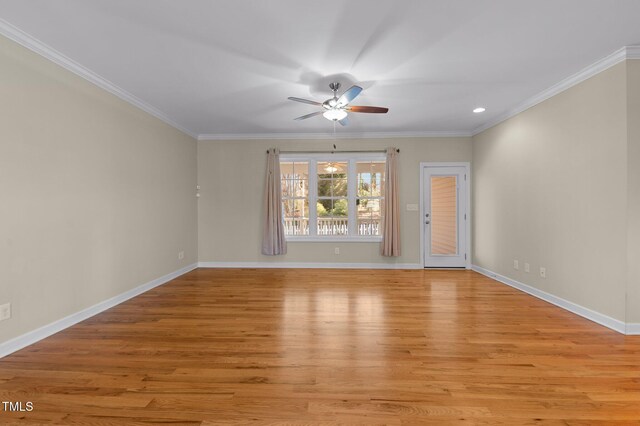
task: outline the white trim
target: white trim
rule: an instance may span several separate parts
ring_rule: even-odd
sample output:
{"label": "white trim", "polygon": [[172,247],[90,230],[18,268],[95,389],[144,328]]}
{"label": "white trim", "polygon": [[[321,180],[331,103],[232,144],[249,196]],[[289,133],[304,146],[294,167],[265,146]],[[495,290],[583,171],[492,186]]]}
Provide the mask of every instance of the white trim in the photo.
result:
{"label": "white trim", "polygon": [[627,46],[625,47],[626,51],[626,59],[631,60],[640,59],[640,46],[635,45],[637,46]]}
{"label": "white trim", "polygon": [[640,46],[626,46],[599,60],[576,73],[564,79],[547,89],[528,99],[495,118],[478,127],[471,132],[473,137],[474,136],[550,98],[590,78],[627,59],[640,59]]}
{"label": "white trim", "polygon": [[196,134],[190,131],[176,122],[163,112],[121,88],[104,78],[42,42],[0,18],[0,34],[36,53],[108,92],[155,117],[178,130],[194,138],[198,138]]}
{"label": "white trim", "polygon": [[421,162],[419,166],[420,168],[419,172],[420,176],[419,187],[420,194],[419,195],[419,209],[420,231],[419,237],[420,239],[420,262],[423,268],[425,267],[425,259],[424,255],[425,251],[425,228],[424,217],[425,213],[424,202],[424,171],[426,164]]}
{"label": "white trim", "polygon": [[280,155],[280,162],[310,160],[320,160],[320,161],[329,159],[332,162],[356,160],[386,161],[386,154],[381,152],[341,152],[338,150],[335,151],[319,152],[312,152],[304,153],[306,152],[282,153]]}
{"label": "white trim", "polygon": [[478,266],[473,264],[472,270],[493,279],[529,294],[580,316],[623,334],[629,329],[624,322],[610,317],[577,304],[520,282]]}
{"label": "white trim", "polygon": [[471,131],[428,131],[333,133],[329,131],[321,133],[243,133],[221,134],[196,134],[175,121],[162,111],[123,89],[37,39],[4,20],[0,18],[0,34],[55,63],[136,107],[146,112],[182,132],[200,141],[243,140],[286,140],[297,139],[310,140],[355,139],[406,138],[444,137],[469,137],[474,136],[502,122],[619,63],[627,59],[640,59],[640,46],[626,46],[618,50],[511,109],[497,117]]}
{"label": "white trim", "polygon": [[420,196],[419,208],[420,220],[420,256],[422,267],[425,267],[425,248],[424,205],[424,185],[425,169],[429,167],[464,167],[467,175],[466,186],[467,197],[466,204],[466,213],[467,217],[466,224],[466,246],[465,248],[467,256],[465,269],[472,269],[471,258],[472,260],[472,236],[471,227],[472,219],[471,196],[471,162],[420,162],[420,180],[419,184]]}
{"label": "white trim", "polygon": [[304,269],[308,268],[331,269],[422,269],[421,264],[407,263],[341,263],[307,262],[198,262],[198,268],[295,268]]}
{"label": "white trim", "polygon": [[640,335],[640,323],[627,323],[626,326],[626,335]]}
{"label": "white trim", "polygon": [[[306,198],[309,203],[309,235],[285,235],[286,242],[382,242],[382,236],[377,235],[373,236],[357,235],[356,199],[365,197],[357,197],[357,176],[356,163],[364,161],[373,161],[386,162],[386,154],[378,152],[341,152],[337,151],[324,153],[283,153],[280,157],[280,163],[294,161],[307,162],[309,167],[308,182],[309,190]],[[323,161],[342,162],[347,162],[347,194],[346,198],[348,203],[348,230],[347,235],[317,235],[317,205],[321,198],[317,194],[318,182],[318,163]],[[337,199],[345,197],[324,197],[322,199]],[[383,196],[369,198],[383,199]],[[290,200],[298,198],[281,198]]]}
{"label": "white trim", "polygon": [[292,235],[290,236],[285,236],[285,240],[289,243],[306,242],[315,242],[323,243],[321,242],[342,243],[340,242],[349,243],[378,243],[382,242],[382,236],[335,236],[327,236],[323,235],[319,236],[298,236]]}
{"label": "white trim", "polygon": [[193,270],[198,266],[194,263],[178,270],[148,282],[144,284],[75,313],[0,344],[0,358],[4,357],[12,353],[52,335],[132,298],[163,284],[164,284],[182,275]]}
{"label": "white trim", "polygon": [[[309,203],[309,236],[317,236],[317,203],[315,207]],[[308,179],[309,186],[308,187],[307,200],[317,199],[317,185],[311,185]],[[309,176],[317,176],[317,161],[308,161],[308,168]],[[285,239],[287,238],[285,234]],[[281,159],[282,162],[282,156]]]}
{"label": "white trim", "polygon": [[[358,219],[357,202],[358,195],[357,190],[357,172],[356,161],[358,160],[353,158],[348,161],[347,178],[347,220],[348,218],[347,227],[347,236],[354,238],[359,237],[357,226]],[[383,206],[381,202],[380,208],[382,213]],[[316,180],[315,185],[317,189],[318,184]],[[384,198],[377,198],[380,201]],[[317,196],[315,200],[319,200]],[[382,221],[380,221],[380,225],[382,225]]]}
{"label": "white trim", "polygon": [[216,141],[239,140],[293,140],[291,139],[312,140],[352,139],[411,138],[442,137],[468,137],[472,136],[472,132],[462,131],[428,131],[406,132],[371,132],[349,133],[338,133],[334,134],[328,130],[326,133],[248,133],[226,134],[201,134],[196,138],[200,141]]}

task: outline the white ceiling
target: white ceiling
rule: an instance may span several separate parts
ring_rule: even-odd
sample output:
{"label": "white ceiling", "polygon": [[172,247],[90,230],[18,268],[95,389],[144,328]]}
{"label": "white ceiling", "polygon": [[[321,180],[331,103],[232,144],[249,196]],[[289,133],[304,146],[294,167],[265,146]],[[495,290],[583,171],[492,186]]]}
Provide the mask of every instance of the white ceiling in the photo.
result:
{"label": "white ceiling", "polygon": [[[288,95],[324,101],[330,94],[328,83],[337,78],[345,89],[355,82],[366,88],[352,104],[390,107],[388,115],[352,114],[349,127],[337,127],[340,135],[382,132],[416,134],[435,132],[470,133],[560,81],[626,45],[640,45],[640,0],[402,0],[386,1],[358,0],[325,0],[320,2],[285,0],[0,0],[0,18],[161,112],[180,127],[195,135],[260,135],[288,133],[333,133],[333,124],[320,116],[304,121],[292,121],[295,117],[314,111],[314,106],[287,101]],[[484,114],[471,113],[475,106],[486,106]]]}

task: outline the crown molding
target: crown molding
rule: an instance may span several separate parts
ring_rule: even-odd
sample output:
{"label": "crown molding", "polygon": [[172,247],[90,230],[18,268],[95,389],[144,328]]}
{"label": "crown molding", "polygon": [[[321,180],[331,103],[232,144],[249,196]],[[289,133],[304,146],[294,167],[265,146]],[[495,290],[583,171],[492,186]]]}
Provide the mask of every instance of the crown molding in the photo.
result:
{"label": "crown molding", "polygon": [[476,135],[552,97],[594,76],[610,68],[615,65],[628,59],[640,59],[640,46],[625,46],[576,73],[568,77],[511,109],[473,130],[472,136]]}
{"label": "crown molding", "polygon": [[471,132],[449,131],[424,131],[422,132],[370,132],[348,133],[279,133],[248,133],[226,134],[202,134],[198,135],[198,141],[205,141],[242,140],[290,140],[294,139],[309,140],[325,140],[348,139],[379,139],[402,138],[448,137],[468,137],[472,136]]}
{"label": "crown molding", "polygon": [[624,48],[626,51],[626,59],[640,59],[640,46],[627,46]]}
{"label": "crown molding", "polygon": [[470,137],[472,132],[444,131],[406,132],[371,132],[340,134],[324,133],[244,133],[222,134],[197,134],[182,126],[158,109],[133,95],[37,39],[0,18],[0,34],[55,63],[60,66],[140,109],[159,119],[167,124],[192,137],[202,141],[215,140],[296,139],[347,139],[412,138],[435,137]]}
{"label": "crown molding", "polygon": [[190,131],[173,120],[163,112],[116,85],[49,46],[0,18],[0,34],[49,60],[125,101],[155,117],[178,130],[196,139],[196,134]]}
{"label": "crown molding", "polygon": [[286,140],[296,139],[309,140],[353,139],[412,138],[439,137],[469,137],[474,136],[534,106],[627,59],[640,59],[640,46],[625,46],[600,60],[512,108],[502,114],[469,132],[465,131],[437,131],[397,132],[323,133],[244,133],[222,134],[197,134],[182,126],[160,110],[121,88],[49,46],[0,18],[0,34],[64,68],[136,107],[146,112],[178,130],[200,141],[275,139]]}

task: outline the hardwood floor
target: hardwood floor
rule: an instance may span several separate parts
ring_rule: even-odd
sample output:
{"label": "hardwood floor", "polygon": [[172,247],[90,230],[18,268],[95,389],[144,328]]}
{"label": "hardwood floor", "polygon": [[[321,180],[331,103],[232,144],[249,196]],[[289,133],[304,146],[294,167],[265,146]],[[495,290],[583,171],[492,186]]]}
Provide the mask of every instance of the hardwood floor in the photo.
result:
{"label": "hardwood floor", "polygon": [[560,425],[637,424],[640,420],[640,336],[624,336],[470,271],[427,271],[199,269],[0,360],[0,400],[33,402],[33,412],[11,413],[0,410],[0,424],[182,424],[191,425],[238,424],[489,424],[493,425],[548,424]]}

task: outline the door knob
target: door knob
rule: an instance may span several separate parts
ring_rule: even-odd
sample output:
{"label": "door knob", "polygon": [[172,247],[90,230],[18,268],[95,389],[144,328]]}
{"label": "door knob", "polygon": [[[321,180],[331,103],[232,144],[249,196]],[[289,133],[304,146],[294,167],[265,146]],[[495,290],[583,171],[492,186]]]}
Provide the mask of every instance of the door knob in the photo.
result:
{"label": "door knob", "polygon": [[430,221],[426,220],[428,221],[425,221],[425,224],[430,224]]}

